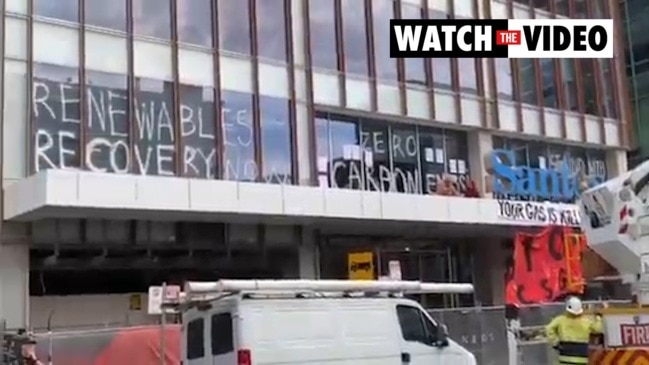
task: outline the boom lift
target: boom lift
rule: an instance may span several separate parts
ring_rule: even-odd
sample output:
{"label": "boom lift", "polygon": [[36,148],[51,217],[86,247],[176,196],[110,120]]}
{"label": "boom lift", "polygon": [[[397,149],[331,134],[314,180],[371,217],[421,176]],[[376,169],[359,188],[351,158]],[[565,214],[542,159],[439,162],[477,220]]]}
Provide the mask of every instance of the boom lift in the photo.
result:
{"label": "boom lift", "polygon": [[604,183],[587,190],[582,194],[579,206],[581,213],[581,226],[589,246],[618,270],[632,285],[634,300],[637,304],[626,308],[610,308],[602,310],[604,334],[603,348],[593,353],[591,363],[600,365],[615,364],[649,364],[649,206],[647,200],[649,193],[649,160],[634,169]]}

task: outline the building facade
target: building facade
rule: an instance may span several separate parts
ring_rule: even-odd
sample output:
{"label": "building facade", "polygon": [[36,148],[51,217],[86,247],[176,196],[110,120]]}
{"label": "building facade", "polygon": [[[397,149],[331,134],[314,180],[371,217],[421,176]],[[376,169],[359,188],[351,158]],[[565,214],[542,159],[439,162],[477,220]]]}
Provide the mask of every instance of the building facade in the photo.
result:
{"label": "building facade", "polygon": [[646,33],[647,27],[643,20],[649,13],[649,6],[646,2],[635,0],[623,0],[619,1],[626,39],[627,75],[629,79],[631,101],[635,117],[635,128],[638,149],[633,154],[633,163],[638,163],[649,157],[649,125],[647,121],[649,117],[649,56],[646,51],[649,43],[649,37]]}
{"label": "building facade", "polygon": [[[14,325],[43,326],[53,311],[56,326],[143,320],[142,309],[130,309],[123,293],[143,293],[149,285],[219,277],[347,278],[361,269],[373,277],[393,274],[396,261],[404,278],[443,281],[475,281],[478,290],[474,297],[432,296],[421,299],[429,306],[502,303],[505,252],[502,242],[521,229],[534,229],[550,224],[577,225],[573,203],[581,183],[593,184],[626,170],[625,150],[630,148],[630,113],[621,45],[612,60],[389,59],[388,21],[392,18],[546,18],[551,17],[620,18],[613,0],[530,1],[476,0],[467,1],[397,0],[3,0],[2,142],[3,221],[0,257],[0,312]],[[350,252],[370,255],[368,262],[351,263]],[[566,180],[570,188],[560,188],[553,178]]]}

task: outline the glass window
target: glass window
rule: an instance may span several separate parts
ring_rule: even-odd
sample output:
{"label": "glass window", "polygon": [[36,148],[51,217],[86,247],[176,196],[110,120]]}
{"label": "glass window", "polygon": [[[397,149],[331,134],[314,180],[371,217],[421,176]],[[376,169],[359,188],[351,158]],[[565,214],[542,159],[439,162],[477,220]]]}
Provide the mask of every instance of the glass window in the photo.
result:
{"label": "glass window", "polygon": [[213,43],[212,28],[212,0],[177,0],[178,24],[178,40],[181,42],[208,47],[212,47]]}
{"label": "glass window", "polygon": [[513,99],[513,87],[514,83],[512,72],[512,67],[511,60],[507,59],[497,58],[495,60],[496,78],[497,90],[499,98],[509,100]]}
{"label": "glass window", "polygon": [[255,181],[258,176],[258,169],[255,160],[255,138],[253,124],[253,103],[251,94],[244,93],[227,90],[222,91],[222,113],[225,169],[224,167],[224,178],[228,180],[249,181]]}
{"label": "glass window", "polygon": [[560,62],[561,66],[564,85],[564,92],[566,96],[566,108],[572,111],[576,111],[579,109],[578,107],[577,88],[576,81],[575,60],[571,59],[561,59]]}
{"label": "glass window", "polygon": [[521,102],[536,105],[538,105],[538,95],[536,86],[537,84],[535,74],[534,59],[519,59],[519,73],[520,71],[521,89],[520,94]]}
{"label": "glass window", "polygon": [[135,171],[143,175],[160,175],[173,176],[176,171],[175,167],[176,159],[173,103],[173,82],[141,78],[136,78],[136,99],[134,111],[136,124],[134,160]]}
{"label": "glass window", "polygon": [[615,102],[616,99],[614,94],[615,90],[615,85],[613,77],[612,66],[613,61],[606,59],[602,59],[597,62],[601,68],[602,80],[602,90],[604,98],[604,117],[615,118],[617,117],[617,110]]}
{"label": "glass window", "polygon": [[360,159],[360,151],[359,128],[357,122],[352,121],[341,118],[331,118],[329,124],[329,132],[331,137],[330,144],[331,161],[330,174],[330,182],[331,186],[337,188],[359,189],[363,188]]}
{"label": "glass window", "polygon": [[236,53],[248,55],[251,53],[251,40],[249,0],[218,0],[219,47],[224,50]]}
{"label": "glass window", "polygon": [[543,84],[543,92],[544,106],[549,107],[556,108],[558,105],[558,98],[556,85],[555,80],[555,74],[554,59],[541,59],[540,62]]}
{"label": "glass window", "polygon": [[364,1],[354,0],[341,0],[342,14],[345,62],[346,72],[366,76],[368,75],[368,53],[367,34],[365,10],[365,5]]}
{"label": "glass window", "polygon": [[85,162],[88,169],[95,172],[127,173],[131,172],[131,150],[129,142],[128,101],[127,75],[113,74],[95,71],[86,71],[87,123]]}
{"label": "glass window", "polygon": [[262,177],[264,181],[276,184],[290,184],[292,181],[292,162],[291,158],[292,154],[290,114],[290,100],[265,96],[260,96],[259,104],[260,103],[262,155],[263,166]]}
{"label": "glass window", "polygon": [[319,187],[330,187],[329,180],[330,161],[329,148],[329,124],[326,116],[317,116],[315,120],[316,145],[317,149],[317,166]]}
{"label": "glass window", "polygon": [[179,85],[180,99],[180,119],[182,155],[182,172],[184,176],[198,178],[215,179],[218,175],[216,130],[215,99],[215,90],[210,87],[187,85]]}
{"label": "glass window", "polygon": [[[439,88],[448,89],[452,89],[451,58],[432,58],[432,65],[433,79],[435,87]],[[448,15],[442,12],[430,10],[429,15],[429,19],[448,19]]]}
{"label": "glass window", "polygon": [[333,1],[313,0],[309,0],[310,52],[312,59],[312,67],[337,70],[337,45],[335,29],[335,10]]}
{"label": "glass window", "polygon": [[259,56],[278,61],[286,61],[287,53],[287,40],[285,4],[285,0],[256,0],[258,47]]}
{"label": "glass window", "polygon": [[420,193],[421,189],[419,162],[419,150],[417,138],[417,132],[415,127],[404,127],[392,128],[391,139],[391,149],[393,161],[393,190],[411,194],[416,194]]}
{"label": "glass window", "polygon": [[[405,82],[410,84],[427,86],[426,73],[426,59],[418,58],[404,58],[405,74]],[[407,3],[402,3],[401,16],[404,19],[423,19],[423,9],[419,6]]]}
{"label": "glass window", "polygon": [[35,136],[34,158],[36,171],[51,168],[80,168],[80,161],[79,139],[80,133],[80,99],[78,75],[78,69],[42,64],[34,64],[33,91],[33,105]]}
{"label": "glass window", "polygon": [[444,134],[443,130],[431,128],[420,128],[419,133],[420,155],[423,174],[422,182],[423,186],[423,193],[431,195],[436,194],[438,182],[442,179],[445,170]]}
{"label": "glass window", "polygon": [[376,78],[395,82],[398,79],[397,74],[397,64],[396,59],[390,57],[390,38],[385,35],[390,33],[389,20],[395,18],[394,13],[394,0],[372,0],[373,20],[373,28],[374,49],[376,68]]}
{"label": "glass window", "polygon": [[555,2],[554,7],[555,12],[561,15],[568,16],[569,16],[570,12],[569,8],[569,0],[550,0]]}
{"label": "glass window", "polygon": [[475,93],[477,90],[477,81],[476,66],[476,62],[474,58],[457,58],[458,64],[459,80],[460,90],[464,92]]}
{"label": "glass window", "polygon": [[186,338],[186,347],[187,358],[190,360],[202,358],[205,356],[204,345],[204,320],[201,318],[190,321],[187,325]]}
{"label": "glass window", "polygon": [[585,111],[588,114],[597,115],[598,113],[596,93],[595,74],[592,59],[579,59],[575,61],[580,62],[582,73],[582,87],[584,95],[584,99]]}
{"label": "glass window", "polygon": [[134,33],[139,36],[167,39],[171,39],[171,0],[133,0],[133,9]]}
{"label": "glass window", "polygon": [[85,0],[85,20],[86,24],[101,27],[122,31],[126,31],[126,1],[86,0]]}
{"label": "glass window", "polygon": [[390,149],[391,149],[389,128],[385,123],[370,121],[363,121],[361,127],[361,137],[364,167],[365,189],[373,191],[393,191],[393,172],[390,165]]}
{"label": "glass window", "polygon": [[466,190],[470,176],[468,162],[468,147],[465,133],[456,131],[445,130],[445,142],[444,146],[446,158],[445,164],[446,166],[445,172],[450,175],[452,183],[454,186],[456,192],[463,194]]}
{"label": "glass window", "polygon": [[79,17],[78,0],[34,0],[33,9],[35,15],[63,20],[71,22],[79,22]]}
{"label": "glass window", "polygon": [[397,308],[397,315],[402,334],[404,340],[411,342],[428,343],[430,342],[426,333],[426,329],[422,320],[419,308],[402,305],[398,305]]}
{"label": "glass window", "polygon": [[234,351],[233,327],[232,322],[232,317],[230,313],[213,314],[211,321],[211,346],[212,356],[220,355],[229,353]]}

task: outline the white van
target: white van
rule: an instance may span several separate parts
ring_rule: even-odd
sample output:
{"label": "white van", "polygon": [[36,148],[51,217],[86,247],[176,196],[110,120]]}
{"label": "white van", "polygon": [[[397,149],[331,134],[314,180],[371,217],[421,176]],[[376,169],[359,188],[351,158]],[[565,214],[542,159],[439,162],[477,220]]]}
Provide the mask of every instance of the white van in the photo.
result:
{"label": "white van", "polygon": [[392,295],[340,295],[309,293],[301,289],[282,292],[241,291],[223,295],[219,298],[194,302],[182,311],[182,356],[184,365],[261,365],[265,364],[388,365],[402,364],[421,365],[451,364],[456,365],[477,365],[474,355],[448,338],[446,328],[437,324],[417,302]]}

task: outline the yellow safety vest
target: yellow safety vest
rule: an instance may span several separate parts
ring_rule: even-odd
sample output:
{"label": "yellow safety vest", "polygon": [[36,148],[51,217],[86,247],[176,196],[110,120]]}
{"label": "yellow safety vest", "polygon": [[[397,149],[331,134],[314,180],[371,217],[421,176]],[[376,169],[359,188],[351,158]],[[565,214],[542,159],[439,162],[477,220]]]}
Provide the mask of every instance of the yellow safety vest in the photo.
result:
{"label": "yellow safety vest", "polygon": [[588,363],[588,346],[591,333],[602,333],[602,327],[601,318],[587,315],[573,316],[567,314],[563,314],[554,318],[546,327],[546,335],[549,343],[553,346],[557,347],[559,354],[559,364],[564,365],[582,365]]}

